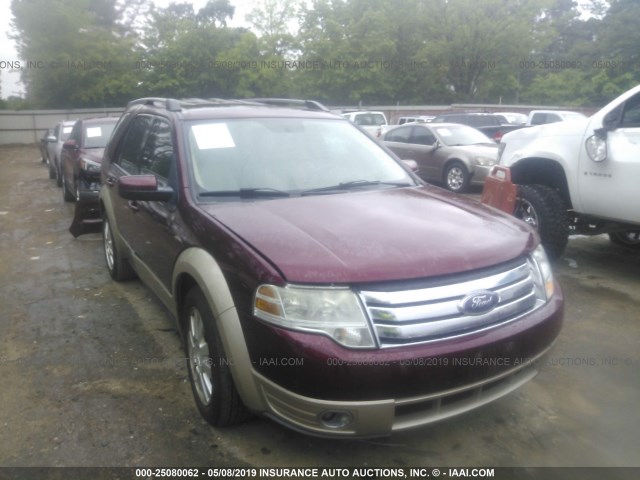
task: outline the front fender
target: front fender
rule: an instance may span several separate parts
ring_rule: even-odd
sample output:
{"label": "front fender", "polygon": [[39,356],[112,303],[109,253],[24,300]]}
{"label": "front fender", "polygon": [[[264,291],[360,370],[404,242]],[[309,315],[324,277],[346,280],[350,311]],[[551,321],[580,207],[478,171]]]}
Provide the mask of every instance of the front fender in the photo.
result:
{"label": "front fender", "polygon": [[256,411],[265,410],[262,398],[254,380],[252,364],[236,308],[226,280],[222,271],[216,260],[203,249],[196,247],[191,247],[181,253],[175,264],[172,284],[177,306],[177,318],[180,313],[180,291],[181,283],[186,276],[190,277],[202,291],[214,315],[217,328],[219,334],[229,361],[229,367],[237,390],[244,403],[251,410]]}

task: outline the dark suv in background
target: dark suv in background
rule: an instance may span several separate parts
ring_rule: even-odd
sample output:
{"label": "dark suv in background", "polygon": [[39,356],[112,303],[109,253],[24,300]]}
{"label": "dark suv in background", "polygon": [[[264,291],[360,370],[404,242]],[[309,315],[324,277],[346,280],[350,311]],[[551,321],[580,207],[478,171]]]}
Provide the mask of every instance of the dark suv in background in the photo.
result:
{"label": "dark suv in background", "polygon": [[100,197],[106,265],[113,279],[122,280],[137,275],[155,292],[176,319],[186,348],[189,374],[196,404],[203,417],[217,427],[243,421],[251,412],[264,415],[299,431],[322,436],[379,436],[456,415],[501,397],[531,379],[561,329],[564,300],[535,232],[524,223],[475,202],[425,184],[385,147],[349,122],[313,101],[265,100],[256,101],[145,99],[133,101],[118,123],[103,158]]}

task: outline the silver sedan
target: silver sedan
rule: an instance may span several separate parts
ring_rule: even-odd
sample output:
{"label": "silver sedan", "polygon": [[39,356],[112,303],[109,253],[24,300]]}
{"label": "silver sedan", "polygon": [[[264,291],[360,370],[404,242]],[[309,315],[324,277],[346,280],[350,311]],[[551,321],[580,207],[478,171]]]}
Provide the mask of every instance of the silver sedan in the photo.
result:
{"label": "silver sedan", "polygon": [[449,190],[460,193],[466,191],[470,185],[482,185],[486,176],[491,168],[497,162],[498,145],[480,131],[466,125],[447,123],[435,123],[427,124],[411,123],[391,129],[382,136],[382,142],[402,160],[416,160],[418,167],[417,174],[425,180],[443,184]]}

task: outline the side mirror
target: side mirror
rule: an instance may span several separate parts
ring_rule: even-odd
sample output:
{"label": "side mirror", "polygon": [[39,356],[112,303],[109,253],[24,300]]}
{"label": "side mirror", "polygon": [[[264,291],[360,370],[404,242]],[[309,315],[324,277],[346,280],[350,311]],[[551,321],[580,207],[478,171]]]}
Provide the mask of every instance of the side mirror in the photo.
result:
{"label": "side mirror", "polygon": [[142,201],[152,201],[167,202],[173,198],[174,192],[171,187],[159,187],[157,179],[154,175],[131,175],[125,176],[119,178],[117,184],[117,191],[119,196],[127,200]]}
{"label": "side mirror", "polygon": [[50,135],[46,137],[46,141],[50,143],[55,143],[57,140],[55,136],[51,135]]}
{"label": "side mirror", "polygon": [[65,150],[75,150],[79,149],[79,147],[76,142],[75,140],[71,139],[64,142],[62,148]]}
{"label": "side mirror", "polygon": [[408,160],[402,160],[403,164],[407,166],[412,172],[417,172],[418,170],[418,165],[416,161],[411,159],[406,159]]}

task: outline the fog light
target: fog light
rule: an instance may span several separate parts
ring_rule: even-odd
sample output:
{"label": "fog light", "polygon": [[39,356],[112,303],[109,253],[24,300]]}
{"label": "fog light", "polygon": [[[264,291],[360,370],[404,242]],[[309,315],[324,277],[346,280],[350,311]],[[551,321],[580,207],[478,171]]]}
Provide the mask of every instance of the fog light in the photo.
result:
{"label": "fog light", "polygon": [[318,415],[318,419],[325,427],[333,429],[343,428],[350,424],[353,420],[353,416],[350,412],[346,411],[324,411]]}

